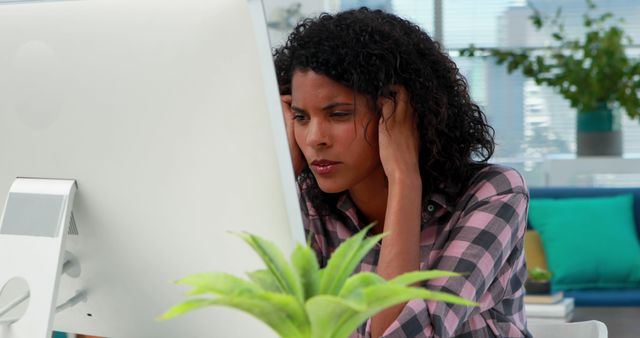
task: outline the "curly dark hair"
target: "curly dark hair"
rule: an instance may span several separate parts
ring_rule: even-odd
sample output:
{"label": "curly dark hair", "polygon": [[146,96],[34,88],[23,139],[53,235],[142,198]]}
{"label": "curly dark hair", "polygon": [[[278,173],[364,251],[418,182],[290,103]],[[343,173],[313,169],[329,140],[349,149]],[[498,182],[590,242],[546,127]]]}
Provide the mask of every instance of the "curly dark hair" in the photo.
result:
{"label": "curly dark hair", "polygon": [[[296,26],[285,44],[274,51],[275,66],[281,94],[290,94],[292,78],[295,71],[312,71],[325,76],[371,98],[375,101],[380,97],[394,98],[388,91],[389,85],[402,85],[407,89],[416,118],[420,141],[419,160],[424,196],[436,190],[445,190],[449,198],[455,198],[475,171],[492,156],[494,151],[494,129],[488,125],[486,117],[478,105],[471,100],[466,81],[453,61],[442,51],[439,43],[434,41],[415,24],[394,15],[378,10],[360,9],[333,14],[322,13],[318,18],[305,19]],[[313,178],[311,190],[320,191]],[[325,201],[329,194],[315,193]],[[306,170],[302,176],[312,177],[311,171]]]}

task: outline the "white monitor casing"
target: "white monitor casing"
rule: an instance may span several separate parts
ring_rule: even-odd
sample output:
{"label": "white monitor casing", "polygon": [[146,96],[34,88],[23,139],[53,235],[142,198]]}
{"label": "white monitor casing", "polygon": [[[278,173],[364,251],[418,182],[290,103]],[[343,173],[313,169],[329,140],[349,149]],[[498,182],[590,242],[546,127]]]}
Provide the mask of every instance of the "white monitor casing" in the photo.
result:
{"label": "white monitor casing", "polygon": [[76,180],[78,186],[73,212],[79,235],[67,235],[66,249],[77,257],[83,270],[79,278],[61,277],[58,300],[67,299],[80,289],[87,289],[87,300],[57,314],[53,325],[56,330],[117,338],[162,337],[276,337],[269,328],[246,314],[227,308],[207,308],[161,323],[155,318],[173,305],[186,299],[182,289],[171,282],[195,272],[224,271],[238,275],[264,266],[249,247],[229,231],[248,231],[270,239],[287,252],[304,237],[262,6],[259,0],[192,0],[170,1],[119,0],[79,0],[0,4],[0,201],[4,201],[15,177],[62,178]]}

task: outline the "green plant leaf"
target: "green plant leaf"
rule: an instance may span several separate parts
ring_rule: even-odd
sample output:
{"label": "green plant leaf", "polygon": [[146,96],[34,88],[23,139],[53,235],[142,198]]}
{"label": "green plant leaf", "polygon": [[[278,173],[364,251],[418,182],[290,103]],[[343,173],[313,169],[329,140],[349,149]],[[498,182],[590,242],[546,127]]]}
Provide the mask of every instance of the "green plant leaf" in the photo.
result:
{"label": "green plant leaf", "polygon": [[208,273],[204,273],[194,274],[183,278],[177,281],[176,284],[193,286],[192,290],[187,292],[187,295],[198,295],[208,293],[218,295],[227,295],[232,294],[237,295],[250,294],[254,294],[261,291],[256,285],[242,279],[226,273],[218,272],[210,272]]}
{"label": "green plant leaf", "polygon": [[283,291],[272,273],[269,270],[263,269],[247,273],[247,275],[251,281],[260,287],[264,291],[271,292],[275,292],[282,293]]}
{"label": "green plant leaf", "polygon": [[386,234],[380,234],[364,239],[365,235],[375,224],[371,224],[342,243],[334,252],[328,262],[324,270],[320,284],[320,294],[338,295],[344,284],[351,274],[366,255]]}
{"label": "green plant leaf", "polygon": [[528,17],[536,29],[538,30],[542,27],[544,23],[541,15],[539,11],[534,9],[534,13]]}
{"label": "green plant leaf", "polygon": [[285,259],[283,253],[271,242],[254,235],[246,233],[237,234],[256,251],[267,267],[282,290],[287,293],[296,297],[300,303],[304,303],[304,298],[302,286],[297,274],[293,270],[289,263]]}
{"label": "green plant leaf", "polygon": [[213,305],[216,303],[211,299],[191,299],[176,305],[172,307],[163,314],[156,319],[161,320],[167,320],[182,314],[207,306]]}
{"label": "green plant leaf", "polygon": [[298,245],[294,250],[291,257],[292,263],[298,275],[303,287],[305,300],[310,298],[318,294],[320,286],[320,270],[315,252],[308,246]]}
{"label": "green plant leaf", "polygon": [[432,279],[446,277],[457,277],[463,275],[458,273],[448,271],[436,270],[430,270],[428,271],[417,271],[405,273],[390,280],[389,283],[397,285],[406,286],[419,282]]}
{"label": "green plant leaf", "polygon": [[363,290],[365,299],[367,299],[367,305],[372,308],[378,308],[382,309],[414,299],[421,299],[446,302],[455,304],[471,306],[476,306],[479,304],[449,293],[437,291],[432,291],[425,288],[411,287],[389,284],[379,285],[369,287]]}
{"label": "green plant leaf", "polygon": [[529,269],[528,272],[528,279],[536,281],[547,281],[551,280],[552,274],[552,273],[546,270],[539,267],[534,267],[536,268]]}
{"label": "green plant leaf", "polygon": [[306,317],[304,310],[295,298],[289,295],[272,293],[264,293],[257,297],[243,297],[237,296],[221,297],[213,299],[197,299],[186,301],[173,307],[159,318],[164,319],[168,319],[187,312],[207,306],[214,305],[222,305],[234,308],[250,314],[265,323],[275,331],[283,338],[292,338],[309,337],[311,328],[310,324]]}
{"label": "green plant leaf", "polygon": [[362,272],[348,278],[340,292],[338,297],[344,298],[348,298],[356,291],[361,291],[366,287],[383,284],[387,282],[382,277],[374,273],[370,272]]}
{"label": "green plant leaf", "polygon": [[346,335],[341,335],[335,334],[338,328],[337,324],[346,319],[351,318],[367,310],[362,304],[355,303],[345,299],[332,295],[319,295],[308,300],[305,307],[310,319],[311,325],[312,338],[343,338],[348,336],[353,330],[349,331]]}
{"label": "green plant leaf", "polygon": [[437,300],[452,303],[471,306],[477,306],[478,304],[447,293],[431,291],[423,288],[408,287],[391,284],[385,284],[381,285],[376,285],[363,289],[363,295],[366,302],[366,311],[359,312],[351,316],[346,316],[339,323],[336,328],[335,337],[346,337],[369,318],[381,311],[389,307],[407,302],[414,299],[418,299]]}
{"label": "green plant leaf", "polygon": [[298,328],[300,332],[304,332],[307,336],[310,332],[310,322],[304,307],[303,303],[301,303],[292,295],[277,293],[267,292],[259,295],[257,298],[268,304],[275,305],[279,311],[281,311],[287,315]]}

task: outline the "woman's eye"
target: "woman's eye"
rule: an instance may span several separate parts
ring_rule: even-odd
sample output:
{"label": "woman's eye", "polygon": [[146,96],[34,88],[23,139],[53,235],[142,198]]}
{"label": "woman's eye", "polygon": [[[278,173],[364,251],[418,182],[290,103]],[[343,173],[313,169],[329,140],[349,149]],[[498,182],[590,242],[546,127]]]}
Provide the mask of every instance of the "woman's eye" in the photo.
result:
{"label": "woman's eye", "polygon": [[306,116],[303,114],[296,114],[298,113],[294,114],[293,119],[296,121],[304,121],[306,120]]}
{"label": "woman's eye", "polygon": [[333,112],[331,115],[332,117],[340,119],[343,118],[347,118],[351,116],[353,114],[350,112]]}

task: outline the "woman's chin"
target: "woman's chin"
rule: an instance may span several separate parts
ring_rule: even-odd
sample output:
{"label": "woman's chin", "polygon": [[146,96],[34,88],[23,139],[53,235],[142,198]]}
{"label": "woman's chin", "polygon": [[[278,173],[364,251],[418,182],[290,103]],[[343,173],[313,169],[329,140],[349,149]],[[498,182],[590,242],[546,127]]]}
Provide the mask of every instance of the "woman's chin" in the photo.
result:
{"label": "woman's chin", "polygon": [[336,193],[340,193],[348,189],[343,186],[344,185],[335,184],[335,182],[322,182],[318,180],[318,185],[321,191],[325,193],[329,193],[333,194]]}

